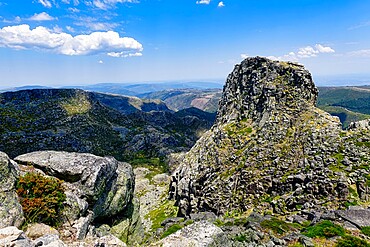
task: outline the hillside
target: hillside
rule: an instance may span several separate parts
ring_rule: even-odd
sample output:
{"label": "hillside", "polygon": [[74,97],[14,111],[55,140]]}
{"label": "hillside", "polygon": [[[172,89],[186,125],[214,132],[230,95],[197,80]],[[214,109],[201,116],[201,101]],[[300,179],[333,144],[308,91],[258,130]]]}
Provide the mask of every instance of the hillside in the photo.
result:
{"label": "hillside", "polygon": [[[120,160],[130,160],[137,157],[145,158],[162,157],[169,153],[188,150],[205,130],[209,128],[212,123],[210,118],[203,119],[201,114],[194,115],[190,113],[181,115],[175,114],[159,101],[140,100],[139,98],[95,93],[72,89],[37,89],[12,92],[0,93],[0,136],[2,140],[0,144],[0,149],[13,157],[27,152],[43,150],[54,150],[92,153],[98,155],[111,155]],[[188,125],[190,119],[192,124]]]}
{"label": "hillside", "polygon": [[335,116],[338,116],[343,124],[343,127],[346,128],[352,122],[353,122],[370,118],[370,91],[368,87],[364,86],[351,87],[347,86],[348,87],[320,87],[319,90],[318,100],[317,104],[319,108],[324,110]]}

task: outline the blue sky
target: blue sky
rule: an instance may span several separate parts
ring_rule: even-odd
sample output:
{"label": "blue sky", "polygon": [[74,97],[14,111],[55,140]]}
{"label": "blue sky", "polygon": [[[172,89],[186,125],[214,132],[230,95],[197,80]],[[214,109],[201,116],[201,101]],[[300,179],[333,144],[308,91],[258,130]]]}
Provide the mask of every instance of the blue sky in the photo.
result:
{"label": "blue sky", "polygon": [[313,74],[315,78],[347,78],[348,82],[355,78],[370,81],[370,1],[363,0],[218,0],[48,0],[0,0],[0,87],[27,85],[33,84],[58,86],[91,84],[103,82],[146,82],[179,80],[190,81],[224,81],[235,65],[248,56],[267,56],[273,59],[290,60],[304,64]]}

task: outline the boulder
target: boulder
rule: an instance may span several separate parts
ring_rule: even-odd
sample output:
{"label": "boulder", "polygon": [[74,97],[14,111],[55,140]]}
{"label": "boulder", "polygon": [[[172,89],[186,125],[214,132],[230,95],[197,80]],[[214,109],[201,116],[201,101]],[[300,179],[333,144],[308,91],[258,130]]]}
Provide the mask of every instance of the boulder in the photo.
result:
{"label": "boulder", "polygon": [[350,208],[346,210],[339,210],[335,212],[337,216],[341,217],[344,220],[361,229],[363,227],[369,227],[370,225],[370,209],[360,208]]}
{"label": "boulder", "polygon": [[46,234],[57,235],[59,236],[59,232],[54,228],[45,224],[39,223],[35,223],[27,226],[26,232],[25,232],[28,237],[32,239],[36,239],[41,237]]}
{"label": "boulder", "polygon": [[16,193],[16,182],[19,175],[14,162],[10,160],[6,153],[0,152],[0,229],[9,226],[15,226],[19,227],[23,222],[24,220],[22,207],[18,201],[18,197]]}
{"label": "boulder", "polygon": [[156,243],[150,246],[177,247],[196,247],[219,246],[228,246],[228,241],[222,237],[224,234],[222,230],[218,227],[211,223],[207,221],[199,221],[187,226]]}
{"label": "boulder", "polygon": [[14,226],[11,226],[0,229],[0,246],[7,246],[26,247],[32,247],[34,246],[31,241],[27,237],[25,233]]}
{"label": "boulder", "polygon": [[18,163],[31,165],[48,175],[53,176],[65,181],[67,201],[67,206],[66,215],[70,221],[72,221],[86,215],[88,210],[91,210],[93,214],[93,220],[97,218],[111,217],[124,211],[131,200],[133,195],[134,185],[134,177],[132,169],[130,165],[126,163],[117,161],[112,157],[101,157],[85,153],[74,153],[51,151],[40,151],[18,156],[15,159]]}
{"label": "boulder", "polygon": [[59,238],[59,235],[55,234],[46,234],[41,237],[33,241],[34,246],[38,246],[53,247],[67,247],[67,245],[62,242]]}

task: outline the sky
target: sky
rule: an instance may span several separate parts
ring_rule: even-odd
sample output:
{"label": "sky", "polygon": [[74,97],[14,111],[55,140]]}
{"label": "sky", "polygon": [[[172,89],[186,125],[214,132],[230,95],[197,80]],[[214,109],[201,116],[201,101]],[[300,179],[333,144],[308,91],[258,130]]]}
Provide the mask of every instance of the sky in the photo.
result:
{"label": "sky", "polygon": [[235,65],[250,56],[265,56],[273,59],[294,61],[305,65],[322,84],[353,82],[362,80],[370,83],[370,0],[186,0],[0,0],[0,88],[27,85],[63,86],[102,83],[182,81],[208,81],[223,82]]}

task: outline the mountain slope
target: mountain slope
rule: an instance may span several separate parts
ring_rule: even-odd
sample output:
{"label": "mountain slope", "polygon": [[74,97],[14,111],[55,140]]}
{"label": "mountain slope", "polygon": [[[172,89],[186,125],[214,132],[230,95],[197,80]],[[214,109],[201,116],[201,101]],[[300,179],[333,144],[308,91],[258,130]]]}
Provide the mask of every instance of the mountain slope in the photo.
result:
{"label": "mountain slope", "polygon": [[312,80],[311,74],[299,64],[274,61],[259,57],[247,59],[235,66],[234,70],[228,77],[219,106],[216,122],[213,126],[182,159],[172,178],[171,195],[180,207],[179,216],[201,211],[211,211],[219,215],[234,212],[242,213],[252,209],[261,212],[272,212],[280,214],[303,210],[319,210],[323,208],[336,208],[349,201],[360,201],[366,197],[366,190],[360,189],[368,180],[370,155],[368,151],[369,130],[353,130],[342,133],[340,120],[315,107],[318,91]]}
{"label": "mountain slope", "polygon": [[[37,89],[14,92],[7,92],[0,95],[0,135],[1,139],[0,150],[6,152],[12,157],[25,153],[41,150],[54,150],[92,153],[98,155],[111,155],[121,160],[127,160],[137,157],[156,157],[163,156],[169,153],[188,150],[198,138],[199,134],[209,128],[212,123],[207,119],[200,119],[201,115],[195,116],[189,114],[185,117],[176,115],[172,112],[161,102],[149,101],[144,101],[137,98],[95,93],[72,89]],[[193,117],[193,126],[187,126],[188,117]]]}
{"label": "mountain slope", "polygon": [[370,90],[365,86],[359,87],[349,86],[347,87],[323,87],[319,88],[318,105],[319,108],[324,110],[335,116],[338,116],[343,124],[343,127],[346,128],[352,122],[353,122],[370,118]]}
{"label": "mountain slope", "polygon": [[221,96],[221,89],[205,89],[201,90],[191,89],[170,89],[172,90],[167,90],[138,95],[140,98],[149,99],[159,99],[165,102],[167,106],[171,109],[176,111],[188,108],[193,107],[200,109],[207,112],[217,112],[218,102]]}

